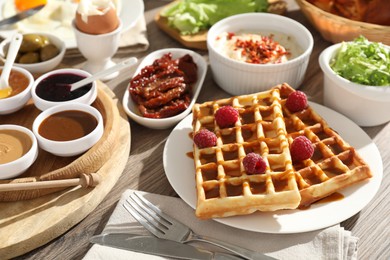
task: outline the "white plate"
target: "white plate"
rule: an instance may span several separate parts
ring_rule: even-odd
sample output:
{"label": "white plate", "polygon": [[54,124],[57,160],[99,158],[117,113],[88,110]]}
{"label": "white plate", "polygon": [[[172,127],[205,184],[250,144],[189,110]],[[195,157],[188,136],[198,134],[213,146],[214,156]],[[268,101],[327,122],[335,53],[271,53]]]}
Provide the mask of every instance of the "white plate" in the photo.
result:
{"label": "white plate", "polygon": [[[123,27],[122,31],[125,31],[129,29],[134,26],[138,19],[140,18],[144,11],[144,5],[143,0],[118,0],[118,9],[120,10],[119,17],[122,21]],[[65,44],[68,49],[77,47],[76,40],[73,33],[68,34],[64,38],[64,34],[59,30],[52,30],[48,33],[52,33],[64,40]],[[0,37],[6,38],[13,34],[17,30],[10,28],[5,27],[0,29]],[[12,0],[0,0],[0,20],[4,19],[4,8],[5,4],[14,1]],[[27,27],[20,32],[25,33],[37,31],[32,27]],[[70,26],[67,30],[72,29]]]}
{"label": "white plate", "polygon": [[[259,212],[249,215],[214,219],[219,222],[234,227],[250,231],[269,233],[297,233],[311,231],[320,229],[337,224],[349,218],[364,208],[371,200],[379,189],[383,173],[383,168],[381,156],[377,147],[363,130],[349,119],[342,115],[326,107],[310,102],[310,105],[327,121],[329,125],[341,135],[350,145],[354,146],[362,157],[370,166],[374,176],[368,180],[362,182],[351,186],[340,191],[344,196],[342,200],[325,203],[313,204],[308,210],[284,210],[273,212]],[[188,135],[192,130],[192,113],[183,120],[179,123],[171,133],[166,142],[163,155],[163,161],[165,172],[170,183],[179,196],[188,204],[195,209],[196,205],[196,196],[194,170],[194,161],[186,154],[192,151],[192,141]]]}

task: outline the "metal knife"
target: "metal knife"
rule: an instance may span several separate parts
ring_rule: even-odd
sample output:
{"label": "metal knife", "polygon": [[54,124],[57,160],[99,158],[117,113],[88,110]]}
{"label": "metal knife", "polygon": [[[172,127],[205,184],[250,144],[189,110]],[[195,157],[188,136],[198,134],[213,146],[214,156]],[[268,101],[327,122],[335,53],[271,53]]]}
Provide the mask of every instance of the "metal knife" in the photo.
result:
{"label": "metal knife", "polygon": [[213,260],[238,260],[243,258],[228,254],[203,250],[197,248],[189,245],[174,241],[157,238],[153,236],[147,236],[124,233],[108,233],[91,237],[90,242],[106,246],[143,253],[161,256],[183,259]]}
{"label": "metal knife", "polygon": [[45,5],[40,5],[33,8],[20,12],[15,15],[8,18],[4,19],[0,21],[0,27],[11,24],[13,24],[20,21],[33,15],[42,9]]}

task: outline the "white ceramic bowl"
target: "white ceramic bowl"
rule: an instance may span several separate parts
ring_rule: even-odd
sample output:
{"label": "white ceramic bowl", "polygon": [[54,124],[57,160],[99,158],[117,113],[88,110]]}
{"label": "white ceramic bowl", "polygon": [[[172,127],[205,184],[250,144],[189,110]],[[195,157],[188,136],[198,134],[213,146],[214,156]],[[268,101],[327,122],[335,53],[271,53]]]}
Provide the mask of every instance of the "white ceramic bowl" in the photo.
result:
{"label": "white ceramic bowl", "polygon": [[336,54],[342,44],[340,42],[329,47],[322,52],[319,58],[319,63],[324,75],[324,104],[329,107],[343,114],[348,117],[360,126],[376,126],[390,121],[390,86],[368,86],[354,83],[336,74],[331,68],[329,64],[331,60]]}
{"label": "white ceramic bowl", "polygon": [[[294,88],[298,88],[304,78],[313,46],[313,38],[309,31],[301,24],[289,18],[279,15],[267,13],[247,13],[228,17],[216,23],[209,29],[207,37],[207,45],[209,52],[210,65],[214,79],[221,88],[233,95],[240,95],[254,93],[266,90],[276,85],[283,83],[287,83]],[[274,39],[277,40],[278,35],[286,35],[291,37],[301,49],[302,53],[296,57],[284,63],[274,64],[251,64],[235,60],[224,55],[215,47],[215,42],[218,36],[223,32],[234,33],[242,32],[260,34],[264,36],[275,35]],[[288,50],[287,43],[284,47]]]}
{"label": "white ceramic bowl", "polygon": [[13,161],[7,162],[9,163],[0,164],[0,179],[10,179],[18,176],[25,172],[35,161],[38,155],[38,145],[37,140],[34,134],[28,129],[24,127],[17,125],[11,125],[5,124],[0,126],[0,130],[9,130],[18,131],[23,133],[27,135],[31,140],[31,146],[29,150],[21,157]]}
{"label": "white ceramic bowl", "polygon": [[[37,116],[33,123],[32,129],[34,133],[37,138],[39,146],[46,151],[53,154],[58,156],[65,157],[73,156],[81,154],[85,152],[98,142],[102,136],[104,131],[103,119],[99,111],[93,107],[88,105],[77,103],[70,103],[52,107],[44,111]],[[42,136],[39,132],[39,128],[41,124],[45,119],[54,114],[63,111],[70,111],[68,110],[82,111],[87,113],[95,117],[97,121],[97,125],[95,129],[90,133],[80,138],[74,140],[66,141],[56,141],[50,140]]]}
{"label": "white ceramic bowl", "polygon": [[199,94],[207,72],[207,64],[203,57],[197,53],[193,51],[185,49],[177,48],[170,48],[168,49],[163,49],[153,52],[146,56],[143,60],[139,65],[134,75],[137,75],[144,67],[152,64],[156,59],[161,58],[164,54],[171,53],[173,59],[179,58],[187,54],[191,55],[198,68],[198,78],[197,82],[193,85],[192,92],[192,99],[190,104],[186,110],[177,115],[171,117],[158,119],[148,118],[142,116],[139,111],[136,105],[132,99],[129,92],[127,88],[124,94],[123,101],[122,101],[124,109],[128,116],[136,122],[149,128],[158,129],[165,129],[171,127],[175,125],[179,122],[187,115],[191,112],[193,106]]}
{"label": "white ceramic bowl", "polygon": [[[31,90],[34,83],[34,79],[31,73],[28,71],[22,68],[16,67],[15,66],[11,69],[22,73],[29,79],[29,84],[26,89],[21,92],[17,95],[2,99],[0,99],[0,115],[9,114],[17,111],[23,108],[28,101],[31,97]],[[0,67],[1,70],[4,67]]]}
{"label": "white ceramic bowl", "polygon": [[31,95],[35,106],[42,111],[54,106],[61,104],[76,103],[81,103],[89,105],[93,103],[97,96],[97,83],[93,81],[91,90],[86,93],[80,97],[67,101],[49,101],[42,98],[37,95],[36,90],[37,86],[39,85],[41,81],[54,74],[65,74],[67,73],[79,75],[85,77],[89,77],[92,75],[84,70],[67,68],[68,69],[60,69],[51,71],[44,74],[35,80],[31,90]]}
{"label": "white ceramic bowl", "polygon": [[[62,61],[66,51],[66,47],[64,41],[52,34],[46,33],[37,32],[36,34],[45,36],[49,39],[51,43],[55,45],[60,51],[55,57],[46,61],[30,64],[15,63],[15,67],[16,66],[23,68],[27,70],[33,74],[41,74],[49,71],[57,67]],[[0,43],[0,59],[5,63],[6,56],[6,52],[8,49],[9,42],[11,41],[11,36]]]}

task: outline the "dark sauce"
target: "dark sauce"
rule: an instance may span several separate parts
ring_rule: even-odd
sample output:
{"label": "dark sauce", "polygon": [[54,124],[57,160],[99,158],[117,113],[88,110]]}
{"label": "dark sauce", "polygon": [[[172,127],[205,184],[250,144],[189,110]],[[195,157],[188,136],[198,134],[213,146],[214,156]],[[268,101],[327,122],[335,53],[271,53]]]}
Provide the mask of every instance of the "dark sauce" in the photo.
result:
{"label": "dark sauce", "polygon": [[204,181],[213,180],[217,180],[218,178],[218,173],[217,166],[215,165],[210,165],[207,167],[205,167],[201,169],[202,175]]}
{"label": "dark sauce", "polygon": [[192,158],[190,159],[194,159],[194,155],[192,151],[190,152],[188,152],[186,153],[187,157]]}
{"label": "dark sauce", "polygon": [[266,187],[267,187],[265,182],[250,182],[250,188],[252,193],[255,194],[265,194],[266,192]]}
{"label": "dark sauce", "polygon": [[[341,200],[344,199],[344,195],[340,193],[336,192],[332,194],[317,201],[313,203],[314,204],[328,203]],[[304,210],[310,209],[311,205],[300,205],[297,209]]]}
{"label": "dark sauce", "polygon": [[48,101],[52,101],[56,102],[61,101],[67,101],[79,98],[89,92],[92,87],[92,83],[71,92],[69,86],[65,86],[60,84],[71,84],[81,80],[86,77],[80,75],[69,73],[60,73],[58,74],[54,74],[49,76],[41,81],[38,85],[36,89],[36,94],[41,98]]}
{"label": "dark sauce", "polygon": [[93,131],[96,127],[98,123],[95,117],[86,112],[73,110],[69,110],[56,113],[44,119],[38,129],[39,134],[45,138],[50,140],[57,141],[66,141],[75,140],[87,135]]}
{"label": "dark sauce", "polygon": [[243,191],[242,185],[237,185],[227,184],[226,187],[226,192],[229,197],[236,196],[241,196],[243,194],[242,189]]}
{"label": "dark sauce", "polygon": [[219,186],[216,186],[211,189],[207,190],[205,190],[205,192],[206,199],[218,198],[219,196]]}

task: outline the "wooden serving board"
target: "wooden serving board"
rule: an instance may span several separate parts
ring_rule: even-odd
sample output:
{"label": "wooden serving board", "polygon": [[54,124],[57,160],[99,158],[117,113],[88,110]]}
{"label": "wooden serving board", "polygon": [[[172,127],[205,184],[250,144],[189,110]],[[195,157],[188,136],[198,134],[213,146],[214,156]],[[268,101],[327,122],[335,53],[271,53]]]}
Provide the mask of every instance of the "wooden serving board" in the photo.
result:
{"label": "wooden serving board", "polygon": [[[102,143],[97,145],[100,151],[94,151],[94,147],[78,158],[66,159],[54,157],[44,154],[45,161],[38,165],[50,164],[50,169],[45,170],[49,176],[56,171],[55,166],[58,166],[57,171],[68,173],[62,169],[70,169],[71,173],[78,167],[88,171],[88,163],[96,163],[93,157],[97,159],[105,158],[100,167],[95,172],[100,175],[101,182],[96,187],[86,188],[79,186],[58,191],[43,191],[33,199],[13,201],[6,201],[0,202],[0,259],[7,259],[21,255],[43,245],[64,233],[83,219],[98,206],[115,184],[124,170],[130,152],[131,138],[130,126],[126,115],[122,109],[121,105],[109,88],[100,82],[98,98],[94,104],[100,111],[104,111],[105,125],[105,139],[101,139]],[[109,149],[110,156],[100,156],[106,153],[105,149]],[[89,157],[86,163],[84,156]],[[90,157],[89,151],[94,155]],[[96,167],[89,165],[91,169]],[[40,176],[34,176],[29,178],[35,178]],[[62,174],[65,179],[66,175]]]}
{"label": "wooden serving board", "polygon": [[[163,7],[161,11],[157,13],[154,19],[158,27],[166,33],[171,37],[186,47],[190,48],[203,50],[207,50],[207,30],[202,31],[196,34],[190,35],[181,35],[179,31],[168,24],[168,19],[160,15],[163,10],[167,8],[176,3],[175,1]],[[269,4],[268,13],[281,14],[285,13],[287,9],[287,5],[285,1],[281,0],[268,0]]]}
{"label": "wooden serving board", "polygon": [[[37,158],[33,165],[22,175],[17,178],[9,180],[0,180],[0,186],[5,186],[9,183],[23,183],[76,178],[83,174],[88,174],[97,171],[109,157],[117,134],[117,130],[114,126],[118,112],[113,100],[105,90],[109,89],[99,81],[98,86],[98,95],[96,100],[92,105],[99,110],[102,115],[104,123],[104,132],[102,138],[89,150],[80,156],[68,157],[61,157],[53,155],[41,149],[39,149]],[[31,130],[34,121],[41,111],[36,108],[31,100],[26,106],[18,112],[7,115],[0,118],[0,124],[13,124],[25,126]],[[16,190],[4,192],[0,190],[0,201],[15,201],[35,198],[61,190],[66,188],[52,188],[50,189]]]}

